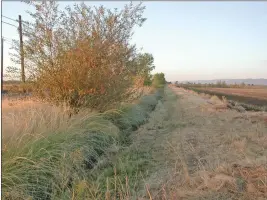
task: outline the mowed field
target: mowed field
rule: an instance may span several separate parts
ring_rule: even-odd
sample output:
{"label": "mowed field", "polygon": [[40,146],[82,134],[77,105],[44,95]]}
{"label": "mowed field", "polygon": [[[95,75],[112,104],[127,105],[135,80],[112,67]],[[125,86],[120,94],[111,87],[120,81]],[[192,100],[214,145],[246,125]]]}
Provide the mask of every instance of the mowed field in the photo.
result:
{"label": "mowed field", "polygon": [[211,95],[215,95],[221,98],[225,97],[227,100],[231,100],[248,105],[256,106],[264,108],[264,110],[266,110],[267,102],[267,87],[263,86],[250,86],[252,87],[242,88],[200,88],[194,87],[189,89],[196,91],[195,92],[208,94]]}
{"label": "mowed field", "polygon": [[247,97],[251,97],[259,99],[263,99],[267,100],[267,87],[263,88],[208,88],[202,89],[207,91],[218,92],[233,95],[243,96]]}

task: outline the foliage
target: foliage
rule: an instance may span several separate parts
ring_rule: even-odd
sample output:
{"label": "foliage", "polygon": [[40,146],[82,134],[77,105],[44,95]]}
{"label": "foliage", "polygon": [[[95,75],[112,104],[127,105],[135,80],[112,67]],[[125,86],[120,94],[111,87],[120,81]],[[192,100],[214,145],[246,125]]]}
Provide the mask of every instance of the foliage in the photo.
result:
{"label": "foliage", "polygon": [[142,78],[143,83],[142,84],[146,86],[151,85],[152,81],[152,78],[151,71],[155,69],[154,60],[153,55],[148,53],[140,54],[142,53],[138,54],[134,62],[135,65],[137,70],[136,71],[137,76],[143,77]]}
{"label": "foliage", "polygon": [[[145,84],[150,81],[150,71],[154,68],[153,61],[153,56],[149,54],[138,54],[135,45],[130,44],[130,40],[133,34],[133,27],[142,25],[146,19],[142,17],[145,8],[141,3],[135,6],[131,3],[119,11],[117,9],[111,10],[102,6],[98,7],[90,7],[83,3],[79,4],[75,4],[74,9],[68,6],[63,10],[58,10],[58,4],[54,1],[49,1],[35,2],[29,2],[35,8],[35,12],[29,12],[34,21],[33,24],[28,23],[23,23],[25,65],[28,79],[34,82],[36,92],[40,97],[56,102],[68,101],[71,106],[78,107],[85,106],[97,109],[106,109],[108,105],[121,101],[129,92],[134,76],[139,75],[144,77]],[[19,47],[17,43],[14,47],[18,54],[13,55],[13,60],[19,62]]]}
{"label": "foliage", "polygon": [[[214,88],[212,87],[217,88],[245,88],[250,86],[251,85],[247,85],[244,83],[238,84],[234,83],[236,84],[226,84],[226,82],[224,81],[218,81],[215,83],[205,83],[205,84],[190,82],[182,83],[178,83],[178,81],[176,81],[175,84],[176,86],[183,87],[193,87],[197,88],[198,87],[203,88],[201,87],[206,88]],[[251,86],[253,86],[252,84]]]}
{"label": "foliage", "polygon": [[157,88],[163,87],[164,86],[166,82],[164,73],[156,73],[153,77],[152,85]]}

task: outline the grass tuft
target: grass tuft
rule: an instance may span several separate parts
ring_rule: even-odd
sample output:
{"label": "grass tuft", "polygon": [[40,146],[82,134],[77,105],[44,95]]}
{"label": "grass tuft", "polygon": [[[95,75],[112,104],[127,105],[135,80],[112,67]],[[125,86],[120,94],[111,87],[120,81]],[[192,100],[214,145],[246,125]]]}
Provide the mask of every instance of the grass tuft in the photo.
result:
{"label": "grass tuft", "polygon": [[[11,134],[13,137],[7,137],[3,140],[5,149],[2,152],[2,199],[78,199],[104,199],[109,196],[119,196],[122,200],[125,196],[134,195],[134,191],[130,191],[130,188],[134,188],[136,181],[140,179],[140,173],[142,174],[149,165],[149,154],[143,152],[135,151],[124,153],[125,145],[131,143],[129,135],[141,125],[145,123],[150,113],[155,107],[160,97],[160,93],[142,97],[137,104],[127,104],[118,109],[112,110],[99,114],[91,114],[83,113],[70,119],[61,118],[55,112],[50,115],[54,118],[50,120],[49,115],[41,109],[30,113],[33,120],[36,115],[41,120],[25,121],[24,127],[22,124],[16,134],[6,132],[12,129],[6,129],[5,135]],[[46,129],[44,128],[53,122],[53,127]],[[59,118],[57,126],[55,120]]]}

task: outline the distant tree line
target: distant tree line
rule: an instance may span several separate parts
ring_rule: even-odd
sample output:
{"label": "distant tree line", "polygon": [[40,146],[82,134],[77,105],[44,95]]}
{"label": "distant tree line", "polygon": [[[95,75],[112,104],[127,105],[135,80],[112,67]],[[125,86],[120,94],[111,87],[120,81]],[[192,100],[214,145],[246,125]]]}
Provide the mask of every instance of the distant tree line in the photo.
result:
{"label": "distant tree line", "polygon": [[253,86],[253,84],[245,84],[244,82],[240,84],[228,84],[224,81],[218,81],[215,83],[203,83],[205,84],[191,82],[181,83],[180,84],[177,80],[175,83],[176,86],[185,87],[194,87],[198,88],[196,87],[207,88],[244,88],[248,86]]}

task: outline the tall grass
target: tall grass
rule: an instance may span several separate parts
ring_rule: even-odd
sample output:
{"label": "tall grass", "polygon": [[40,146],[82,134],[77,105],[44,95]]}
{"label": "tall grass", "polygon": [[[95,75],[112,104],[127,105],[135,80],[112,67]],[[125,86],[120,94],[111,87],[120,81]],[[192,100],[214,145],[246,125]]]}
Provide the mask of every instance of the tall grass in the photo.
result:
{"label": "tall grass", "polygon": [[[157,100],[163,95],[159,93],[142,97],[138,103],[134,105],[127,104],[117,109],[108,111],[102,114],[96,113],[80,113],[71,119],[65,118],[65,113],[57,112],[51,113],[41,109],[37,110],[32,110],[25,114],[24,126],[20,126],[17,132],[10,137],[5,137],[3,141],[2,158],[2,199],[104,199],[113,196],[121,195],[121,199],[131,193],[129,188],[133,186],[134,176],[148,164],[145,153],[136,151],[129,153],[120,153],[121,157],[117,159],[116,154],[123,149],[125,145],[130,143],[129,137],[130,133],[144,123],[148,117],[150,112],[156,107]],[[8,132],[3,134],[8,136]]]}

